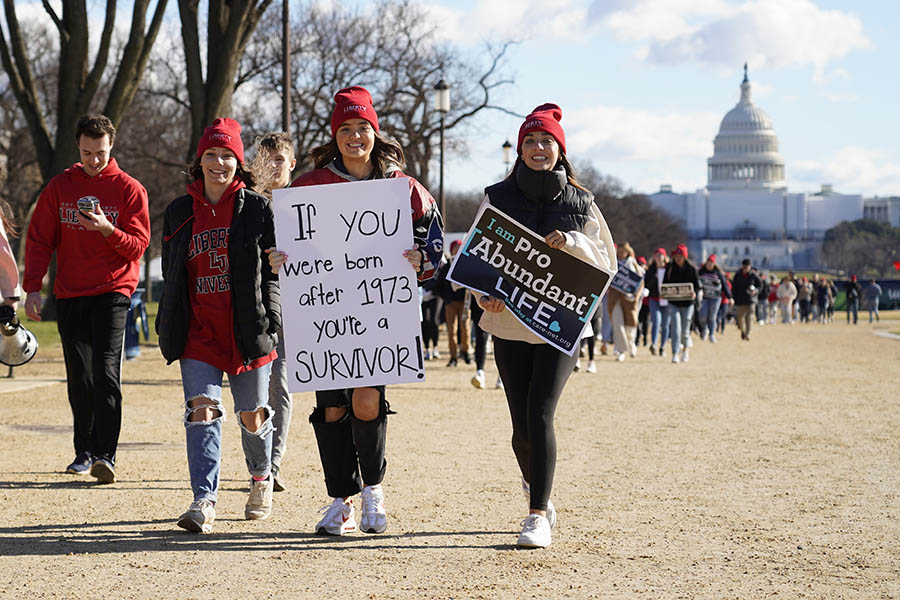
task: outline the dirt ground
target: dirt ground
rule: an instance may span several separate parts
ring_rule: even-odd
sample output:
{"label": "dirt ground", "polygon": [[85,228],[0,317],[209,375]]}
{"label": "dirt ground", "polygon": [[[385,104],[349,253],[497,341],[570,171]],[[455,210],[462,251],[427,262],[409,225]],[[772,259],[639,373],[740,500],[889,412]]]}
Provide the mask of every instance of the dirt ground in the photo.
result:
{"label": "dirt ground", "polygon": [[[184,447],[179,372],[150,347],[124,368],[124,421],[115,484],[104,486],[61,472],[74,455],[60,349],[47,347],[11,381],[0,381],[0,448],[5,461],[0,483],[0,596],[14,598],[717,598],[900,598],[900,340],[874,336],[872,325],[847,326],[841,314],[835,324],[757,327],[747,344],[731,326],[716,346],[696,340],[689,364],[674,365],[643,350],[636,359],[619,363],[602,356],[597,374],[574,373],[557,412],[559,458],[553,495],[560,517],[551,548],[527,552],[513,545],[527,510],[509,440],[511,432],[503,392],[471,388],[472,369],[431,361],[425,383],[391,388],[388,396],[398,413],[390,419],[386,492],[389,526],[386,534],[322,538],[311,533],[327,500],[308,416],[312,394],[297,394],[289,451],[283,469],[290,490],[276,494],[273,517],[260,523],[242,520],[248,486],[234,414],[226,422],[222,484],[213,534],[198,536],[177,529],[175,520],[191,501]],[[898,320],[879,329],[898,331]],[[497,376],[489,357],[488,380]]]}

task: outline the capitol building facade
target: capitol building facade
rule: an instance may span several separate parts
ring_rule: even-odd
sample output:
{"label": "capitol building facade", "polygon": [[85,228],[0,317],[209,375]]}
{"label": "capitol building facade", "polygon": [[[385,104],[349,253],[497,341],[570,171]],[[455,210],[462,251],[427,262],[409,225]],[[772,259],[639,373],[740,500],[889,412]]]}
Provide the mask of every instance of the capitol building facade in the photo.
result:
{"label": "capitol building facade", "polygon": [[755,265],[763,269],[806,269],[819,267],[818,249],[826,231],[841,222],[874,217],[900,227],[900,198],[863,199],[862,195],[838,193],[828,184],[823,184],[820,191],[813,193],[793,193],[788,190],[785,181],[785,163],[779,152],[779,141],[770,117],[751,99],[751,86],[745,65],[739,103],[724,116],[714,142],[714,152],[707,162],[707,186],[692,193],[675,193],[668,184],[649,197],[653,204],[685,222],[690,253],[700,260],[713,253],[728,267],[734,268],[745,258],[751,258]]}

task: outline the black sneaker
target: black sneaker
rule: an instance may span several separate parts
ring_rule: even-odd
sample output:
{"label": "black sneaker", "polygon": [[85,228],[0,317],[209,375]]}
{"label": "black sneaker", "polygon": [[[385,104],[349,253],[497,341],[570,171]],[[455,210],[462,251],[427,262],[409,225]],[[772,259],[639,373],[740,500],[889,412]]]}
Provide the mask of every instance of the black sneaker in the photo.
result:
{"label": "black sneaker", "polygon": [[468,352],[461,352],[461,357],[466,364],[470,364],[471,362],[470,356],[469,356]]}
{"label": "black sneaker", "polygon": [[448,362],[446,366],[449,367],[456,367],[457,365],[457,359],[455,358],[451,358]]}
{"label": "black sneaker", "polygon": [[115,471],[112,463],[105,459],[98,458],[93,461],[90,471],[90,475],[98,479],[98,483],[104,484],[115,483]]}
{"label": "black sneaker", "polygon": [[92,460],[90,453],[86,452],[82,452],[76,456],[75,460],[66,468],[65,472],[69,474],[83,475],[88,473],[91,468]]}

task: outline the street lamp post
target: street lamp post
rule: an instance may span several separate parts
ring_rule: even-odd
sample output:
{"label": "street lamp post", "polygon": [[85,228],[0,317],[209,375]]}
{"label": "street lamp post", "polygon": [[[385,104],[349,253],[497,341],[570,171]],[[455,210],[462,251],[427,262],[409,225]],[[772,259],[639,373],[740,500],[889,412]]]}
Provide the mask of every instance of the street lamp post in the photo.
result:
{"label": "street lamp post", "polygon": [[289,4],[288,0],[283,0],[282,13],[282,83],[283,87],[282,108],[282,128],[284,132],[290,133],[290,96],[291,92],[290,67],[290,38],[289,15]]}
{"label": "street lamp post", "polygon": [[446,113],[450,111],[450,86],[442,79],[434,86],[435,94],[435,108],[440,114],[440,178],[439,197],[440,211],[445,223],[447,218],[445,205],[444,186],[444,139],[445,117]]}
{"label": "street lamp post", "polygon": [[502,144],[503,160],[505,165],[505,169],[504,176],[509,173],[510,165],[512,161],[512,149],[513,147],[508,139]]}

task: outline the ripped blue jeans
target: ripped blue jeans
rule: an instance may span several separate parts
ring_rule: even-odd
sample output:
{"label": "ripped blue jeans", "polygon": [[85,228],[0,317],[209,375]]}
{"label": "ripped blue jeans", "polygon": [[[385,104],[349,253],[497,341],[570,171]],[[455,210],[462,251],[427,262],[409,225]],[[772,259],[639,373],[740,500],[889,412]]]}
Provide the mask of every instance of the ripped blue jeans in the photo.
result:
{"label": "ripped blue jeans", "polygon": [[[223,371],[204,362],[192,359],[181,359],[180,363],[185,401],[184,423],[186,430],[187,457],[194,500],[207,499],[215,502],[217,498],[221,457],[222,424],[226,414],[222,404],[222,389]],[[268,404],[268,385],[271,368],[270,364],[236,375],[228,375],[234,402],[234,409],[241,431],[242,443],[246,464],[250,474],[260,477],[266,476],[271,470],[270,460],[273,434],[272,414]],[[208,398],[216,403],[212,407],[218,414],[210,421],[189,422],[190,414],[199,407],[190,408],[190,401],[200,398]],[[248,431],[240,419],[240,412],[256,412],[261,406],[266,408],[266,418],[262,426],[255,432]]]}

